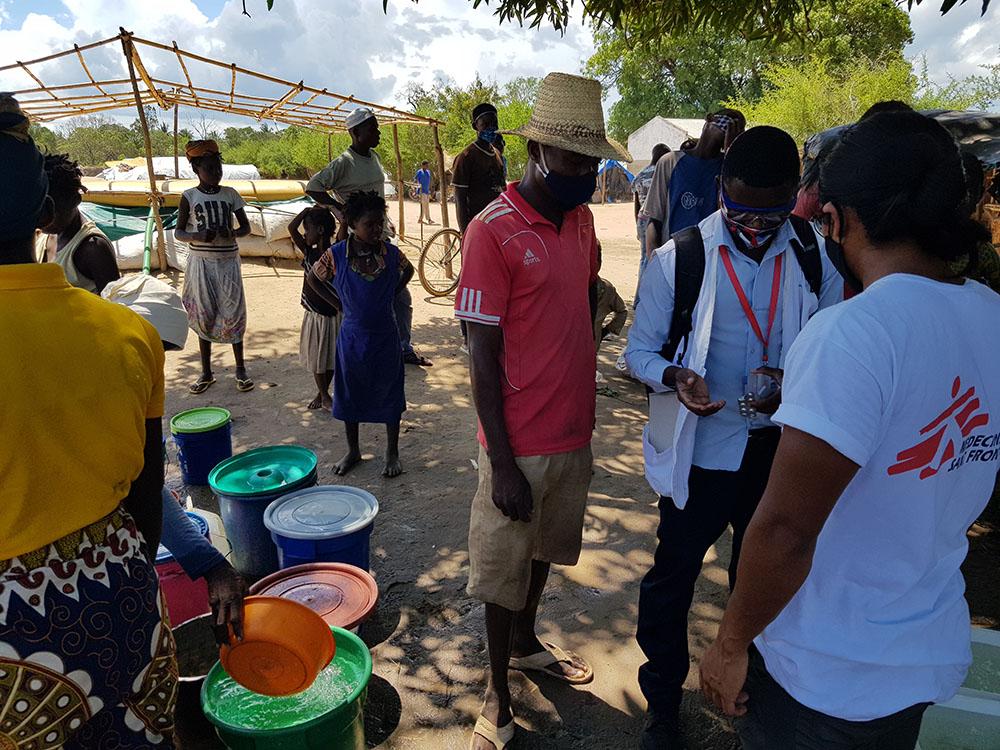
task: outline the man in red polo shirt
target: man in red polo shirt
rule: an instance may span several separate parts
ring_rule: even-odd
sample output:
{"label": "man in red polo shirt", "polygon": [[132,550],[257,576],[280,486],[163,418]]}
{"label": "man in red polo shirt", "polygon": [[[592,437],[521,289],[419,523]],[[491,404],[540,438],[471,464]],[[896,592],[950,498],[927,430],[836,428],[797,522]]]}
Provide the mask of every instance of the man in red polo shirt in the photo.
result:
{"label": "man in red polo shirt", "polygon": [[523,181],[512,184],[470,223],[465,233],[463,267],[456,300],[456,316],[468,324],[472,389],[479,420],[479,485],[471,509],[469,594],[485,602],[491,673],[483,710],[475,729],[473,750],[501,750],[515,733],[507,669],[534,670],[576,685],[592,680],[593,671],[582,659],[536,637],[534,620],[551,564],[574,565],[579,557],[592,461],[590,442],[595,419],[594,350],[591,298],[597,278],[597,242],[592,214],[585,204],[594,192],[600,158],[631,161],[626,150],[606,139],[599,82],[554,72],[542,82],[530,122],[515,133],[528,139],[529,160]]}

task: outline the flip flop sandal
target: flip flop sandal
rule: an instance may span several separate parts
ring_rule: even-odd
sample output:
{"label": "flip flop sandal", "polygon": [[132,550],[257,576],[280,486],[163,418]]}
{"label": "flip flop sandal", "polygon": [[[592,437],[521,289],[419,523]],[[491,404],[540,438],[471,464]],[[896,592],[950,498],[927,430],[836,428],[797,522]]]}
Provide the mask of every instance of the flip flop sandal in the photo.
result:
{"label": "flip flop sandal", "polygon": [[253,380],[249,378],[242,379],[238,378],[236,380],[237,386],[237,390],[241,392],[248,392],[254,389],[255,385]]}
{"label": "flip flop sandal", "polygon": [[[533,671],[540,672],[552,678],[576,685],[590,683],[593,679],[593,669],[582,658],[551,643],[543,642],[545,650],[525,657],[510,657],[509,668],[524,672]],[[583,665],[583,675],[579,677],[570,677],[561,671],[553,671],[550,667],[555,664],[564,663],[573,666],[574,661]]]}
{"label": "flip flop sandal", "polygon": [[497,727],[484,716],[480,715],[475,726],[473,736],[470,742],[470,749],[475,747],[475,737],[477,734],[493,744],[495,750],[503,750],[514,738],[516,725],[513,720],[503,727]]}
{"label": "flip flop sandal", "polygon": [[215,377],[208,379],[201,379],[201,378],[189,387],[189,393],[196,395],[201,394],[208,390],[216,381]]}
{"label": "flip flop sandal", "polygon": [[433,362],[425,357],[414,352],[409,352],[404,355],[404,363],[424,367],[429,367],[433,366]]}

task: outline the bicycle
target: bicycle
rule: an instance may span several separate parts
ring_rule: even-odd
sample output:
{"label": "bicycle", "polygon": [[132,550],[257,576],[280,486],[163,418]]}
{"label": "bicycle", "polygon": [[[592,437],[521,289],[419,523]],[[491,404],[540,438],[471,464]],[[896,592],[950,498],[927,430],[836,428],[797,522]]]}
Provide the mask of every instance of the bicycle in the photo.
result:
{"label": "bicycle", "polygon": [[462,261],[462,252],[461,247],[462,235],[456,228],[442,228],[436,232],[426,241],[420,255],[417,271],[422,286],[433,297],[444,297],[454,292],[458,285]]}

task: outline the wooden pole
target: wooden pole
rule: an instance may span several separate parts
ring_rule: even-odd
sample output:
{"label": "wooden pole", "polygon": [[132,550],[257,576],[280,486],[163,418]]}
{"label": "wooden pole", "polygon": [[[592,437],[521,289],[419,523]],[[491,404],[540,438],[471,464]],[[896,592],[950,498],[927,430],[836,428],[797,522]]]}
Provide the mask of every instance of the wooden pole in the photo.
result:
{"label": "wooden pole", "polygon": [[433,123],[432,129],[434,145],[437,157],[437,162],[439,173],[440,197],[442,224],[443,228],[449,228],[448,197],[448,183],[445,172],[444,152],[440,142],[439,136],[438,125]]}
{"label": "wooden pole", "polygon": [[397,229],[398,235],[400,240],[405,239],[405,214],[403,184],[403,167],[399,143],[397,123],[392,123],[392,129],[396,166],[397,178],[396,183],[399,221]]}
{"label": "wooden pole", "polygon": [[153,164],[152,146],[147,121],[132,59],[131,41],[126,31],[121,28],[121,39],[124,54],[129,72],[136,105],[141,127],[143,132],[146,160],[151,193],[150,192],[151,205],[158,233],[157,240],[157,255],[160,272],[166,272],[168,268],[165,249],[165,238],[163,224],[159,209],[160,197],[157,188]]}
{"label": "wooden pole", "polygon": [[327,143],[328,161],[332,161],[332,133],[328,133]]}
{"label": "wooden pole", "polygon": [[173,133],[174,160],[175,172],[175,178],[180,179],[179,168],[179,104],[174,103]]}

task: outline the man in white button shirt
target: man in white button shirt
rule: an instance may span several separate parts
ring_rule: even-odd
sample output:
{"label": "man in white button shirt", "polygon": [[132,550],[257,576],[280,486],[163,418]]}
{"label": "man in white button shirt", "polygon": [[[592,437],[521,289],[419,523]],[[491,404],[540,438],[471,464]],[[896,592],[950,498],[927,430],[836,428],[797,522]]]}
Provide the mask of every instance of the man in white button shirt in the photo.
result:
{"label": "man in white button shirt", "polygon": [[951,266],[971,257],[987,232],[967,217],[965,180],[957,143],[940,124],[915,112],[886,112],[864,120],[846,132],[821,165],[820,194],[829,254],[852,286],[860,284],[864,292],[812,320],[790,350],[783,403],[775,417],[784,430],[767,491],[748,530],[737,584],[714,645],[701,659],[702,686],[709,698],[727,713],[745,715],[738,726],[744,750],[913,750],[927,704],[949,700],[961,686],[971,659],[969,614],[960,567],[968,549],[967,531],[990,499],[1000,465],[1000,347],[982,331],[1000,320],[1000,297]]}
{"label": "man in white button shirt", "polygon": [[[772,127],[755,127],[738,137],[725,156],[720,189],[720,209],[699,224],[693,245],[689,229],[679,233],[653,256],[640,282],[640,300],[624,357],[632,373],[650,387],[650,420],[643,437],[647,479],[661,496],[658,541],[654,565],[644,579],[640,591],[637,639],[648,660],[639,671],[640,685],[649,705],[642,747],[660,750],[683,747],[678,724],[682,690],[689,668],[687,617],[704,555],[729,526],[733,526],[732,587],[742,536],[763,493],[781,431],[769,420],[780,400],[780,392],[746,397],[771,379],[753,374],[761,369],[778,380],[788,347],[814,311],[841,300],[843,283],[821,249],[819,238],[805,221],[790,222],[799,176],[799,157],[794,141],[787,133]],[[663,347],[669,338],[676,344],[675,302],[686,295],[677,283],[690,285],[687,271],[692,255],[704,261],[685,344],[671,352]],[[668,404],[673,388],[681,405],[675,424]]]}

